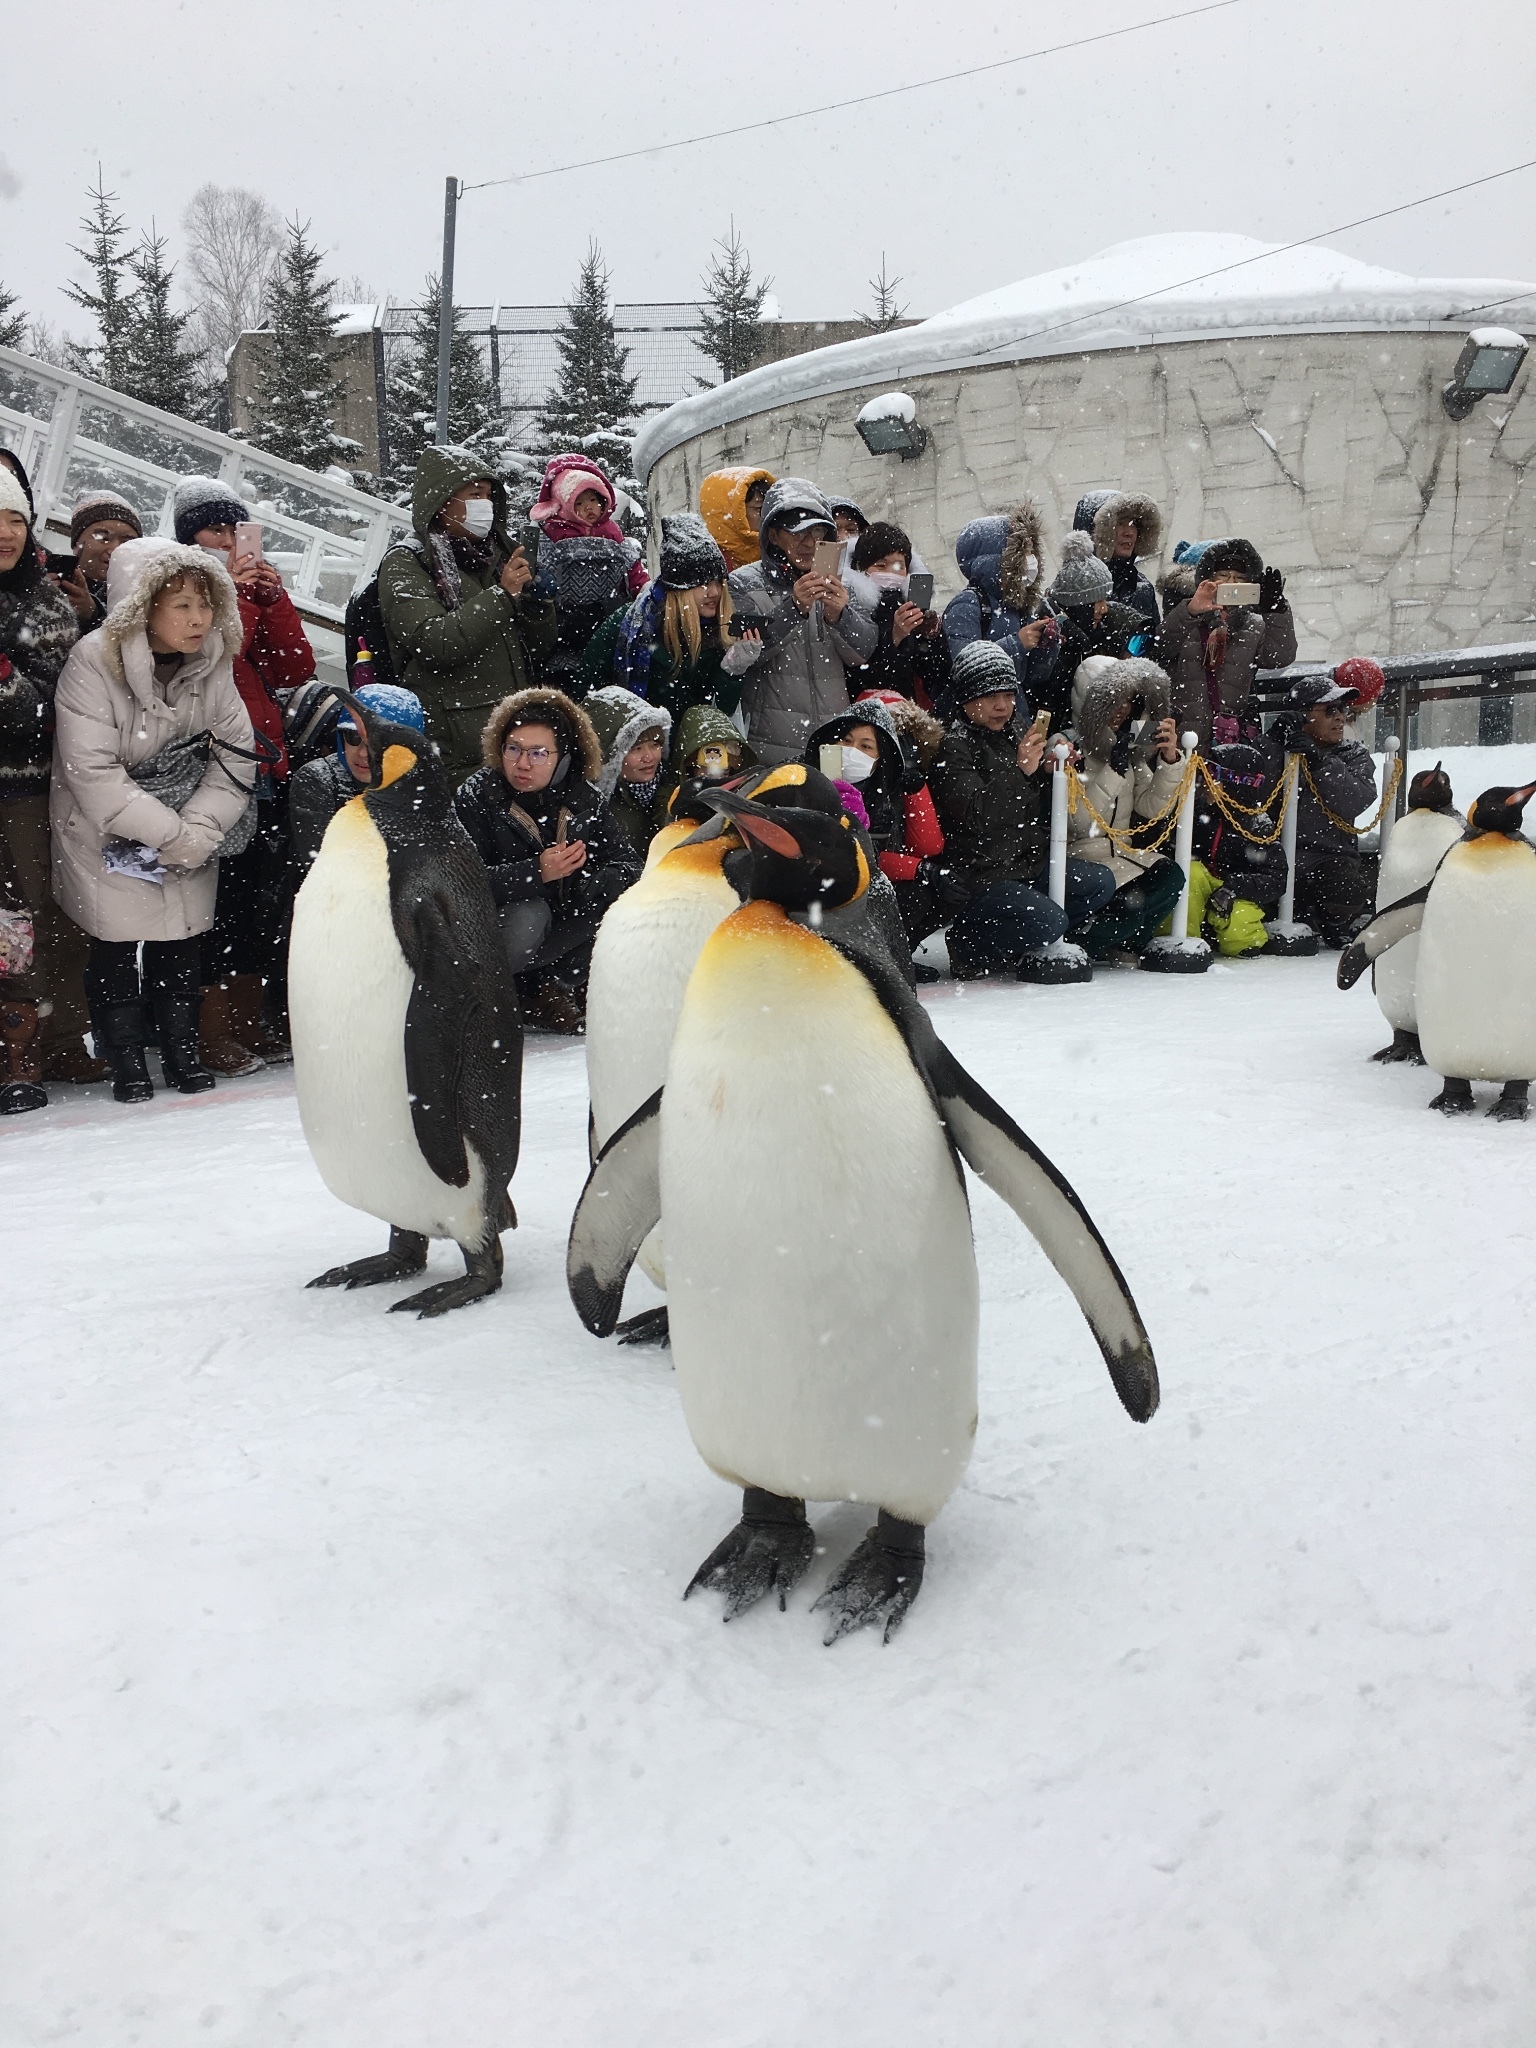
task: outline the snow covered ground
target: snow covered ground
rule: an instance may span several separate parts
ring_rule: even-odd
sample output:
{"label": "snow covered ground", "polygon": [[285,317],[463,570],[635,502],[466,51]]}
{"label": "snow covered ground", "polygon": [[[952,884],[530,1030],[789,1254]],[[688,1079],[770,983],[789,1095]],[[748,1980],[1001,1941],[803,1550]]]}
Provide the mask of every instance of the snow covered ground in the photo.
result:
{"label": "snow covered ground", "polygon": [[678,1596],[737,1508],[689,1445],[666,1360],[587,1339],[564,1297],[562,1244],[585,1164],[582,1049],[534,1041],[505,1292],[437,1325],[384,1313],[397,1291],[306,1293],[316,1269],[382,1247],[383,1229],[330,1199],[306,1155],[286,1074],[129,1110],[82,1090],[0,1132],[7,1265],[3,2041],[106,2048],[1078,2048],[1514,2048],[1536,2037],[1531,1739],[1536,1129],[1429,1116],[1430,1076],[1365,1063],[1386,1033],[1366,986],[1340,997],[1327,959],[1221,965],[1200,981],[1108,972],[1090,989],[939,986],[930,1001],[947,1041],[1075,1180],[1132,1280],[1162,1361],[1163,1410],[1145,1430],[1125,1419],[1073,1305],[1009,1212],[975,1192],[983,1291],[982,1424],[970,1474],[931,1534],[928,1581],[903,1633],[824,1648],[807,1604],[868,1520],[845,1506],[815,1513],[826,1554],[791,1604],[722,1628],[716,1599]]}

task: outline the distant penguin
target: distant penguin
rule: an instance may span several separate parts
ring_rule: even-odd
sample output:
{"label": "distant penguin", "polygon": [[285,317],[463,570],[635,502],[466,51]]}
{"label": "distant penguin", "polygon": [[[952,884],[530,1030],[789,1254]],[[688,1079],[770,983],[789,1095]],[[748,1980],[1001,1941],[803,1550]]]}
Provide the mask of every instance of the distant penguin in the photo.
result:
{"label": "distant penguin", "polygon": [[[1429,883],[1445,854],[1465,833],[1465,821],[1455,809],[1451,784],[1440,762],[1432,770],[1422,771],[1411,780],[1406,814],[1391,832],[1380,866],[1375,908],[1380,912]],[[1420,937],[1413,933],[1376,961],[1372,983],[1380,1009],[1394,1033],[1391,1043],[1371,1056],[1374,1062],[1424,1064],[1417,1033],[1414,987]]]}
{"label": "distant penguin", "polygon": [[374,779],[334,816],[295,903],[289,964],[291,1034],[301,1120],[313,1157],[333,1195],[391,1224],[389,1251],[326,1271],[309,1285],[359,1287],[407,1277],[425,1269],[430,1238],[452,1238],[462,1247],[467,1273],[391,1305],[432,1317],[496,1291],[502,1283],[501,1231],[516,1224],[507,1189],[519,1151],[522,1030],[516,993],[483,867],[451,807],[451,788],[435,747],[410,726],[386,722],[349,694],[342,699],[366,734]]}
{"label": "distant penguin", "polygon": [[[684,784],[667,823],[652,841],[644,873],[605,913],[593,946],[586,1010],[586,1052],[591,1115],[590,1143],[594,1158],[618,1128],[662,1085],[687,984],[704,944],[720,922],[739,907],[741,898],[723,873],[725,859],[742,845],[734,831],[700,831],[716,815],[693,794],[697,784]],[[669,1337],[665,1307],[644,1312],[618,1326],[621,1343],[665,1343]],[[665,1287],[660,1234],[653,1232],[639,1251],[639,1263],[655,1285]]]}
{"label": "distant penguin", "polygon": [[1072,1189],[937,1039],[927,1014],[877,942],[819,934],[814,910],[854,902],[867,890],[871,865],[830,781],[799,763],[771,768],[750,797],[723,789],[710,796],[752,848],[749,900],[710,935],[688,984],[664,1085],[619,1128],[597,1159],[573,1221],[566,1271],[584,1325],[601,1336],[614,1327],[628,1270],[645,1235],[663,1218],[674,1356],[686,1421],[704,1461],[744,1492],[742,1519],[689,1582],[723,1591],[728,1620],[771,1592],[783,1602],[814,1554],[806,1499],[855,1499],[879,1510],[876,1523],[815,1603],[829,1612],[827,1643],[867,1623],[895,1632],[922,1584],[926,1530],[966,1469],[976,1426],[978,1283],[961,1157],[1019,1213],[1080,1301],[1127,1411],[1145,1421],[1158,1405],[1157,1373],[1148,1337],[1118,1269]]}
{"label": "distant penguin", "polygon": [[1516,789],[1496,787],[1479,796],[1468,815],[1466,834],[1446,852],[1430,881],[1378,914],[1340,958],[1338,985],[1350,988],[1370,964],[1417,932],[1420,941],[1414,987],[1419,1039],[1425,1061],[1445,1082],[1430,1106],[1451,1115],[1472,1110],[1472,1080],[1502,1081],[1504,1090],[1488,1113],[1506,1121],[1526,1118],[1529,1081],[1536,1076],[1536,848],[1520,834],[1524,807],[1536,791],[1535,783]]}

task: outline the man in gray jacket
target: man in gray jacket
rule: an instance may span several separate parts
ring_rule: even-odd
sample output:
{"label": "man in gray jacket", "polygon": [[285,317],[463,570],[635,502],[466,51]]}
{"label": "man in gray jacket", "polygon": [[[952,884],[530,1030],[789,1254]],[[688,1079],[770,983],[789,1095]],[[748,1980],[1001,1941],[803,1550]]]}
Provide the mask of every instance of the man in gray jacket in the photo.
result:
{"label": "man in gray jacket", "polygon": [[768,492],[762,507],[760,561],[731,573],[729,585],[737,628],[756,627],[762,634],[765,652],[749,673],[741,696],[749,737],[761,761],[771,764],[801,760],[810,732],[849,703],[848,669],[861,666],[877,648],[878,634],[874,622],[851,600],[837,576],[814,573],[816,543],[836,538],[834,517],[822,493],[804,478],[780,478]]}

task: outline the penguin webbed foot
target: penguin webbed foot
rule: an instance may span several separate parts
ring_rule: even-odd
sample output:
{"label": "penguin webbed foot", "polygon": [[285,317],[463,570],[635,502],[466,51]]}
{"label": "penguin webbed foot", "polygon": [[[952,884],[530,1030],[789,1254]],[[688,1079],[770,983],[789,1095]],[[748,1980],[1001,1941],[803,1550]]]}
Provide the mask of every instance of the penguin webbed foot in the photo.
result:
{"label": "penguin webbed foot", "polygon": [[1444,1080],[1440,1093],[1427,1106],[1448,1116],[1471,1113],[1474,1107],[1471,1085],[1467,1079],[1449,1077]]}
{"label": "penguin webbed foot", "polygon": [[428,1238],[424,1235],[391,1227],[389,1249],[384,1253],[331,1268],[306,1283],[309,1288],[345,1287],[349,1290],[377,1285],[411,1277],[426,1269],[428,1254]]}
{"label": "penguin webbed foot", "polygon": [[1392,1064],[1399,1063],[1422,1066],[1425,1062],[1417,1035],[1405,1029],[1395,1027],[1392,1042],[1370,1056],[1373,1063]]}
{"label": "penguin webbed foot", "polygon": [[668,1309],[664,1304],[621,1321],[616,1326],[617,1342],[622,1345],[654,1345],[670,1349],[670,1335]]}
{"label": "penguin webbed foot", "polygon": [[1501,1121],[1523,1121],[1527,1119],[1529,1107],[1528,1101],[1529,1081],[1507,1081],[1499,1098],[1486,1113],[1491,1118]]}
{"label": "penguin webbed foot", "polygon": [[925,1533],[922,1525],[899,1520],[881,1509],[878,1520],[813,1605],[813,1611],[827,1610],[831,1618],[824,1644],[830,1646],[843,1636],[865,1626],[883,1626],[882,1643],[889,1643],[921,1589],[925,1559]]}
{"label": "penguin webbed foot", "polygon": [[780,1612],[786,1608],[786,1597],[810,1566],[816,1541],[802,1501],[751,1488],[744,1491],[742,1519],[696,1571],[682,1597],[686,1600],[698,1587],[725,1593],[724,1621],[729,1622],[771,1593],[777,1593]]}
{"label": "penguin webbed foot", "polygon": [[459,1279],[438,1283],[391,1305],[390,1312],[414,1312],[422,1319],[441,1315],[498,1292],[502,1284],[503,1257],[499,1238],[493,1236],[488,1246],[476,1252],[464,1247],[466,1271]]}

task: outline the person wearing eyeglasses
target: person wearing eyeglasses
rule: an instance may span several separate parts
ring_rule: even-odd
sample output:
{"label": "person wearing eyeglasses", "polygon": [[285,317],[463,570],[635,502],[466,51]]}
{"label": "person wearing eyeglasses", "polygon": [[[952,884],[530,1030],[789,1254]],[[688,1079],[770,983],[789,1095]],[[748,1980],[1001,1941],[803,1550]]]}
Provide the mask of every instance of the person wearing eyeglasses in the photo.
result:
{"label": "person wearing eyeglasses", "polygon": [[486,867],[509,961],[514,969],[527,1024],[566,1036],[584,1030],[586,990],[593,938],[606,909],[639,877],[643,862],[596,787],[602,771],[602,747],[590,717],[564,693],[545,686],[516,691],[497,704],[481,735],[484,765],[460,785],[454,807]]}
{"label": "person wearing eyeglasses", "polygon": [[76,562],[72,576],[53,575],[52,579],[75,611],[82,635],[103,624],[107,612],[106,593],[107,569],[113,551],[125,540],[143,537],[142,521],[135,507],[116,492],[104,489],[83,492],[77,499],[71,517],[70,538]]}

